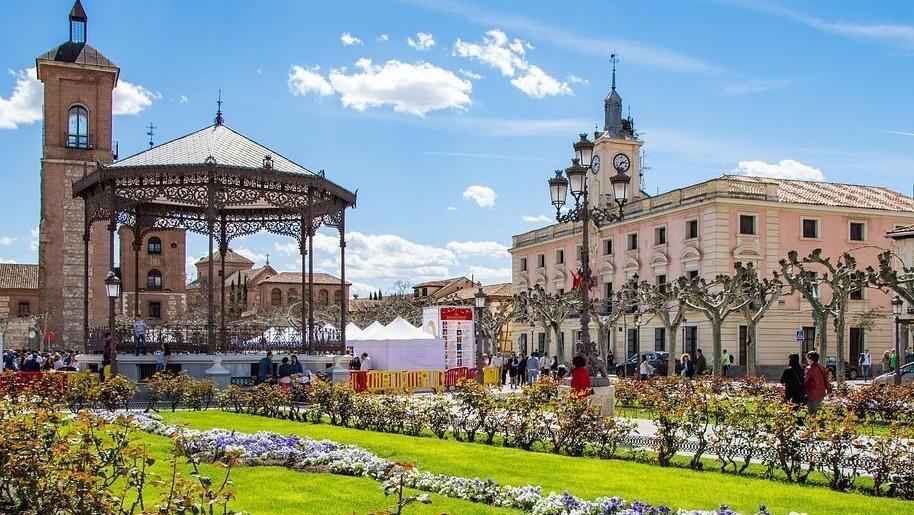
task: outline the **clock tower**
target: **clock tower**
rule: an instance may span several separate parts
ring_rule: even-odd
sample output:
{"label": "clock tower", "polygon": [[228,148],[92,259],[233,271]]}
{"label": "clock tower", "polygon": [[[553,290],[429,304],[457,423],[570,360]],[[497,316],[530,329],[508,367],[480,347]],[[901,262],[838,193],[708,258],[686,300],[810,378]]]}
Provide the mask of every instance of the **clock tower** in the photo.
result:
{"label": "clock tower", "polygon": [[[55,335],[51,345],[56,348],[84,349],[83,333],[86,312],[94,323],[107,318],[103,279],[107,273],[110,247],[104,222],[94,224],[90,235],[85,234],[83,201],[72,197],[72,183],[93,171],[98,164],[107,164],[113,162],[112,143],[113,92],[119,76],[119,68],[87,42],[88,17],[80,1],[76,0],[68,17],[68,40],[36,59],[37,77],[44,85],[43,118],[43,152],[41,162],[41,209],[39,231],[39,310],[48,316],[47,329]],[[90,291],[85,295],[83,279],[88,266]]]}
{"label": "clock tower", "polygon": [[613,190],[609,178],[618,173],[627,174],[631,179],[626,197],[629,202],[638,200],[642,195],[640,188],[640,172],[641,168],[640,157],[643,141],[639,140],[634,130],[632,117],[622,118],[622,99],[616,88],[616,55],[611,54],[612,76],[611,89],[604,101],[604,131],[595,133],[594,154],[600,163],[595,183],[599,182],[600,202],[602,206],[615,206]]}

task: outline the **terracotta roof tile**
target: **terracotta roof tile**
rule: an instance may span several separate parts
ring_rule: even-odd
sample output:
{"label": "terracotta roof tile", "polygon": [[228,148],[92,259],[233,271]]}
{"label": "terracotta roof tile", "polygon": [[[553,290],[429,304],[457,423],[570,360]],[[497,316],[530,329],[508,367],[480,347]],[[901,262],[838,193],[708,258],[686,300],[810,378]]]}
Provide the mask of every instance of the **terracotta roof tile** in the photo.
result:
{"label": "terracotta roof tile", "polygon": [[[228,249],[225,256],[225,262],[228,263],[254,264],[254,262],[247,258],[230,249]],[[216,263],[221,262],[221,257],[218,251],[214,251],[212,255]],[[209,262],[206,255],[198,260],[195,264],[200,264]]]}
{"label": "terracotta roof tile", "polygon": [[896,211],[914,212],[914,198],[884,187],[823,182],[734,175],[724,175],[724,179],[737,182],[764,184],[778,184],[778,202],[823,205],[841,207],[850,207]]}
{"label": "terracotta roof tile", "polygon": [[[302,274],[297,272],[281,272],[262,281],[261,284],[268,283],[282,283],[301,284],[302,280]],[[334,284],[338,285],[340,282],[340,278],[324,273],[314,273],[314,284]],[[305,274],[305,280],[307,283],[307,274]],[[351,283],[347,281],[346,285],[350,285]]]}
{"label": "terracotta roof tile", "polygon": [[34,264],[0,264],[0,289],[38,289],[38,274],[39,266]]}

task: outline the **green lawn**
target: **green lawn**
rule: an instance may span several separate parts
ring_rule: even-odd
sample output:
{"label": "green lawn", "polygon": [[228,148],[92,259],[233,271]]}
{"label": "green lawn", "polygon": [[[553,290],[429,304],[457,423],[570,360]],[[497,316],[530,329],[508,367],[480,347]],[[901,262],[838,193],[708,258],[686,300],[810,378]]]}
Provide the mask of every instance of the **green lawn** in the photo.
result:
{"label": "green lawn", "polygon": [[[239,467],[232,470],[231,477],[234,482],[237,498],[229,506],[235,510],[241,510],[254,514],[280,514],[297,515],[311,513],[319,513],[323,515],[336,515],[367,514],[392,507],[396,497],[385,497],[378,482],[368,478],[359,478],[320,473],[299,472],[280,467]],[[453,514],[514,514],[518,511],[491,507],[432,494],[432,505],[413,504],[406,510],[410,514],[435,514],[445,512]],[[148,445],[149,450],[159,458],[152,471],[162,476],[168,476],[169,470],[167,461],[172,447],[168,438],[136,432],[137,440]],[[224,469],[204,465],[201,471],[215,480],[223,477]],[[147,494],[146,501],[155,500],[155,495]],[[190,467],[182,467],[182,473],[190,472]]]}
{"label": "green lawn", "polygon": [[413,437],[221,412],[220,411],[164,413],[165,420],[174,423],[185,423],[194,428],[228,428],[251,433],[262,430],[301,435],[359,445],[392,460],[415,462],[421,470],[467,477],[489,478],[504,484],[519,486],[527,484],[539,485],[546,491],[560,492],[564,490],[587,499],[612,495],[680,508],[695,509],[710,509],[723,502],[744,513],[754,513],[759,504],[765,504],[773,514],[784,514],[794,511],[815,514],[876,514],[895,515],[914,512],[914,502],[877,498],[859,494],[837,493],[826,488],[723,474],[711,471],[701,472],[676,468],[667,468],[624,460],[602,460],[591,458],[576,458],[425,437]]}

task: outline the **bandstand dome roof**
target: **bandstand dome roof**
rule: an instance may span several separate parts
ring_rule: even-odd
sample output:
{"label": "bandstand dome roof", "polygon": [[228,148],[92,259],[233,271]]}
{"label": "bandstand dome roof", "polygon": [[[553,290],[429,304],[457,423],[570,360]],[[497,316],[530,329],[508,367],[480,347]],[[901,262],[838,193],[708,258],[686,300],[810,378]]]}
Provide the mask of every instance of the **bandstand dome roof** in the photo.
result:
{"label": "bandstand dome roof", "polygon": [[298,174],[317,175],[310,170],[241,134],[221,123],[218,123],[143,151],[105,167],[111,169],[154,166],[205,165],[210,157],[215,160],[215,164],[252,169],[263,169],[265,156],[270,156],[275,171]]}

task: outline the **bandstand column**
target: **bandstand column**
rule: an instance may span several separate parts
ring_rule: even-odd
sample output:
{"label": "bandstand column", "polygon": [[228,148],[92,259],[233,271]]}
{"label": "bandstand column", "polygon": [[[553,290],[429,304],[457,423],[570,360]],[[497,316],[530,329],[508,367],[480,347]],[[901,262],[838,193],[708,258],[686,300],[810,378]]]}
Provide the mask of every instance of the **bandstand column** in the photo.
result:
{"label": "bandstand column", "polygon": [[301,278],[300,282],[301,288],[301,303],[300,312],[302,324],[301,329],[301,333],[302,345],[307,341],[305,335],[307,320],[306,311],[310,305],[310,300],[306,301],[306,255],[310,253],[307,244],[305,229],[306,225],[306,220],[303,216],[301,223],[302,231],[299,240],[301,259]]}
{"label": "bandstand column", "polygon": [[[115,181],[112,177],[110,187],[111,191],[110,206],[110,219],[108,227],[109,233],[109,271],[113,272],[115,268],[115,234],[117,222],[117,205]],[[111,377],[118,375],[117,350],[118,342],[115,336],[115,298],[109,296],[109,311],[108,330],[110,334],[112,342],[112,346],[110,358],[110,365]]]}
{"label": "bandstand column", "polygon": [[228,247],[228,243],[226,233],[225,216],[223,213],[221,220],[219,248],[220,256],[220,275],[219,273],[220,289],[220,350],[226,352],[226,346],[225,331],[226,327],[225,314],[225,257]]}
{"label": "bandstand column", "polygon": [[137,218],[136,225],[133,230],[134,236],[133,242],[134,260],[134,314],[135,318],[140,318],[139,292],[140,288],[139,259],[139,255],[142,237],[139,226],[139,214],[137,214]]}
{"label": "bandstand column", "polygon": [[348,298],[346,289],[345,258],[345,250],[346,246],[345,235],[345,207],[341,212],[339,226],[338,226],[340,242],[340,260],[341,296],[340,307],[341,311],[340,316],[340,326],[339,331],[341,344],[345,353],[347,314],[347,304]]}
{"label": "bandstand column", "polygon": [[209,354],[214,352],[214,271],[213,255],[214,225],[215,219],[214,206],[215,202],[214,198],[215,192],[214,186],[215,172],[214,165],[210,164],[208,174],[207,201],[208,253],[207,288],[208,286],[207,311],[207,346]]}

